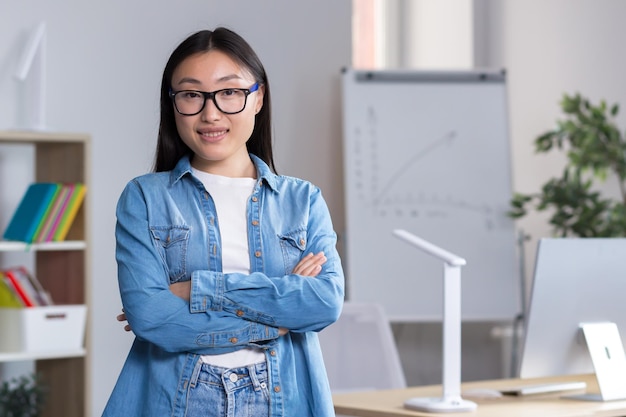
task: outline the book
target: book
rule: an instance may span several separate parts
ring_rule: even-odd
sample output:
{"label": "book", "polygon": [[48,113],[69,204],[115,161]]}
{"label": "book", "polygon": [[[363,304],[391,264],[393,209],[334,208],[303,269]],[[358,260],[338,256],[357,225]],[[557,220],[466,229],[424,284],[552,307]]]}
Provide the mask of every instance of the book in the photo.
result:
{"label": "book", "polygon": [[10,284],[2,271],[0,271],[0,307],[7,307],[11,308],[18,307],[23,307],[21,300],[18,295]]}
{"label": "book", "polygon": [[13,215],[3,235],[4,239],[32,243],[36,232],[40,226],[46,211],[50,210],[50,205],[60,188],[60,184],[56,183],[33,183],[28,188]]}
{"label": "book", "polygon": [[23,266],[18,266],[0,271],[5,279],[5,283],[16,296],[21,306],[26,307],[54,305],[48,291],[45,291],[38,279]]}
{"label": "book", "polygon": [[30,273],[26,267],[22,266],[18,266],[10,269],[18,279],[23,286],[29,293],[31,291],[32,297],[37,305],[42,306],[52,305],[54,304],[49,293],[44,288],[34,274]]}
{"label": "book", "polygon": [[13,272],[9,270],[5,270],[4,274],[13,289],[17,294],[22,303],[26,307],[32,307],[36,305],[36,303],[29,292],[23,286]]}
{"label": "book", "polygon": [[72,184],[62,184],[59,191],[56,196],[51,209],[47,213],[44,220],[44,226],[40,229],[39,234],[33,239],[39,242],[49,242],[53,240],[53,236],[61,218],[64,214],[69,200],[73,191],[74,185]]}
{"label": "book", "polygon": [[49,214],[54,208],[55,202],[61,190],[61,187],[56,187],[56,190],[41,219],[34,233],[32,240],[33,242],[37,240],[37,236],[40,234],[42,229],[45,225],[45,221]]}
{"label": "book", "polygon": [[34,242],[44,242],[46,237],[50,232],[53,226],[55,217],[59,215],[62,207],[64,198],[67,193],[67,189],[64,185],[60,185],[59,189],[56,194],[45,213],[33,239]]}
{"label": "book", "polygon": [[73,191],[65,210],[52,239],[54,241],[61,241],[65,239],[71,227],[84,200],[86,192],[86,186],[82,183],[75,183],[73,186]]}

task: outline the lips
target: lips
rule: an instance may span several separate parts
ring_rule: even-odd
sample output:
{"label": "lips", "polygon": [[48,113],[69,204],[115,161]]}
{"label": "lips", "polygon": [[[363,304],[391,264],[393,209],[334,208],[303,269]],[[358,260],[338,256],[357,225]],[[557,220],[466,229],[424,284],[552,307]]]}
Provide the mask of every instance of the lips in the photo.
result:
{"label": "lips", "polygon": [[199,130],[198,132],[203,139],[210,141],[216,141],[221,139],[227,134],[228,130],[229,129],[222,129],[218,130]]}

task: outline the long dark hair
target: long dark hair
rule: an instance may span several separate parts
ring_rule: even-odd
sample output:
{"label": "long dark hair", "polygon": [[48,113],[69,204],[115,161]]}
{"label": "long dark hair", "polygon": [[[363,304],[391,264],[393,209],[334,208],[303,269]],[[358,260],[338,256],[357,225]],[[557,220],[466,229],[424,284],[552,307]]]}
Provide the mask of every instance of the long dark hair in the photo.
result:
{"label": "long dark hair", "polygon": [[172,53],[164,69],[161,86],[160,109],[161,114],[157,146],[153,168],[153,172],[167,171],[173,169],[180,158],[186,155],[192,155],[192,150],[181,140],[176,127],[173,104],[169,95],[173,73],[180,63],[190,56],[195,54],[207,52],[211,50],[218,50],[226,54],[240,65],[248,70],[259,85],[263,85],[265,90],[262,109],[255,115],[255,125],[251,136],[247,142],[247,151],[262,159],[275,172],[272,147],[272,139],[270,87],[265,70],[260,60],[252,48],[241,36],[226,28],[220,27],[212,31],[205,30],[194,33],[181,43]]}

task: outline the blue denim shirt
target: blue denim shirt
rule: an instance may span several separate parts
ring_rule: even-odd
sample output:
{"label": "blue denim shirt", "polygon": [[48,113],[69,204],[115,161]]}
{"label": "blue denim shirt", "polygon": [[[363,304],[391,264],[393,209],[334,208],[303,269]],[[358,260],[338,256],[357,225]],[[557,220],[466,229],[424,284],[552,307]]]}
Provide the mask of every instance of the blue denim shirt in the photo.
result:
{"label": "blue denim shirt", "polygon": [[[103,417],[144,417],[184,416],[189,381],[199,355],[224,353],[251,346],[262,348],[266,354],[270,380],[270,416],[317,417],[334,416],[331,395],[316,333],[335,321],[341,312],[344,296],[344,278],[340,259],[336,250],[336,239],[328,209],[319,189],[307,181],[273,174],[265,163],[252,154],[258,179],[248,202],[248,238],[251,274],[222,273],[219,220],[211,197],[199,180],[192,175],[189,158],[183,157],[173,171],[147,174],[129,181],[117,205],[116,246],[119,286],[125,313],[136,337],[104,412]],[[327,260],[317,278],[291,274],[302,255],[324,251]],[[170,292],[169,284],[191,279],[191,301],[187,302]],[[279,337],[279,327],[290,329],[286,335]]]}

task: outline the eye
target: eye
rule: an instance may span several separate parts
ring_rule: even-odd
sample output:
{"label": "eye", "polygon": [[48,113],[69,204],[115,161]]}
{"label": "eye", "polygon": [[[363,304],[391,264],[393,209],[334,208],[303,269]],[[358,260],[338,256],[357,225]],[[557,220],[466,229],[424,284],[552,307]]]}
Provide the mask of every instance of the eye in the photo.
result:
{"label": "eye", "polygon": [[219,95],[223,98],[234,98],[243,95],[243,92],[239,89],[231,88],[233,89],[227,89],[221,90],[219,91]]}
{"label": "eye", "polygon": [[183,99],[192,100],[197,99],[202,97],[202,96],[199,92],[190,90],[188,91],[181,91],[179,94],[179,96]]}

